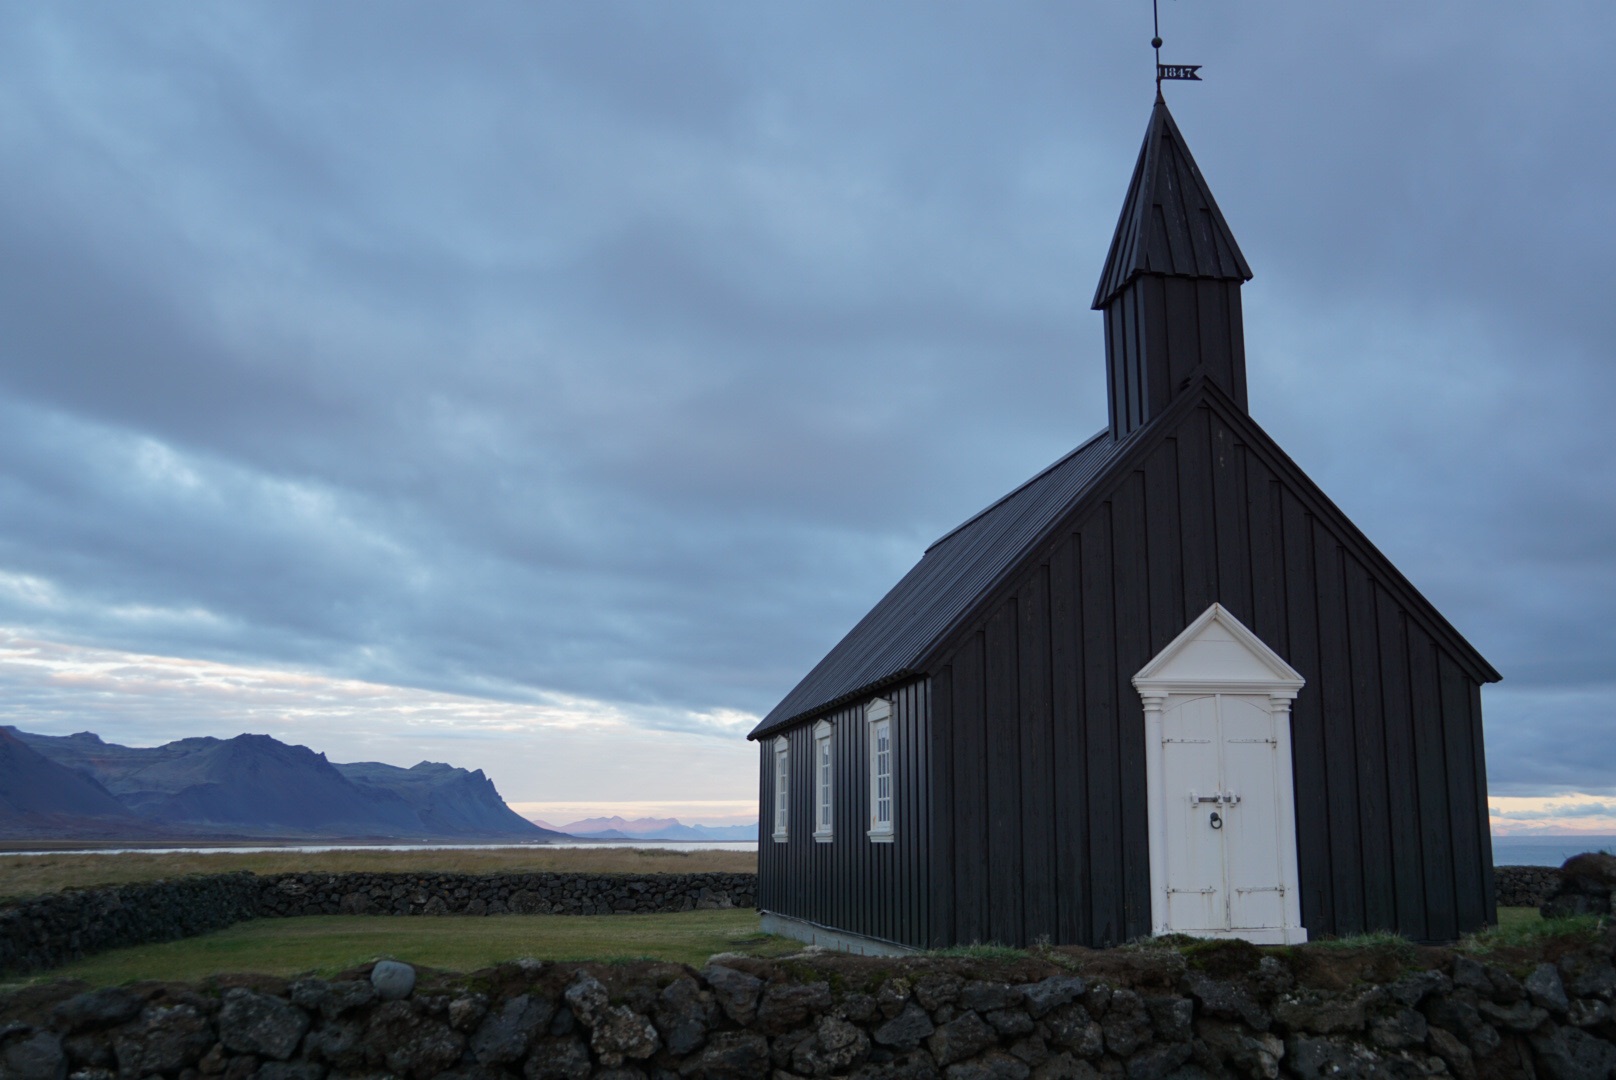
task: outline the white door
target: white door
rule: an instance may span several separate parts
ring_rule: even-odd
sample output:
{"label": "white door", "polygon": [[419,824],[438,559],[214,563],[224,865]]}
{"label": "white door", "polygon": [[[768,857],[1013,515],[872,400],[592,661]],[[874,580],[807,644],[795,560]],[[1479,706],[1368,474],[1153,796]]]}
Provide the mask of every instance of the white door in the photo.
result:
{"label": "white door", "polygon": [[1235,932],[1285,926],[1283,838],[1276,811],[1279,794],[1279,745],[1267,696],[1228,694],[1171,694],[1164,703],[1162,713],[1162,819],[1165,825],[1167,923],[1174,932]]}
{"label": "white door", "polygon": [[1222,606],[1214,603],[1132,679],[1141,696],[1146,734],[1146,772],[1153,932],[1238,937],[1260,943],[1295,943],[1307,940],[1300,913],[1290,741],[1291,703],[1306,681]]}

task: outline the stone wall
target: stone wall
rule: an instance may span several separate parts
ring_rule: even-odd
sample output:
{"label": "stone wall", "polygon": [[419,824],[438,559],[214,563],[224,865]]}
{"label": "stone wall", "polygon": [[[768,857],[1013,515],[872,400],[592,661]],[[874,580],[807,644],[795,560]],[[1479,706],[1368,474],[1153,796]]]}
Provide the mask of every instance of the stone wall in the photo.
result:
{"label": "stone wall", "polygon": [[1309,946],[1264,950],[1239,942],[1089,952],[1053,950],[1025,959],[915,958],[876,960],[819,954],[769,961],[717,956],[701,972],[671,964],[582,965],[527,962],[460,976],[433,974],[388,961],[331,980],[221,979],[195,986],[148,984],[86,992],[82,984],[43,984],[0,996],[0,1074],[12,1080],[98,1080],[149,1075],[297,1080],[386,1075],[411,1080],[438,1077],[543,1080],[744,1080],[839,1076],[878,1080],[1154,1080],[1238,1077],[1528,1077],[1602,1080],[1616,1074],[1616,932],[1488,959],[1436,948]]}
{"label": "stone wall", "polygon": [[335,914],[441,915],[653,913],[754,906],[755,875],[717,873],[624,875],[561,873],[474,875],[446,874],[290,874],[262,876],[241,872],[84,890],[68,890],[0,908],[0,973],[45,970],[108,948],[173,940],[217,930],[251,918]]}
{"label": "stone wall", "polygon": [[564,914],[581,915],[672,912],[754,906],[756,875],[725,873],[624,875],[610,874],[546,873],[473,875],[394,873],[348,873],[344,874],[288,874],[260,877],[259,914],[266,916],[295,916],[325,914],[424,915]]}
{"label": "stone wall", "polygon": [[0,974],[46,969],[110,948],[175,940],[221,929],[258,915],[262,882],[251,873],[243,872],[84,890],[67,890],[0,908]]}
{"label": "stone wall", "polygon": [[1539,866],[1501,866],[1495,868],[1494,875],[1497,906],[1502,907],[1540,907],[1556,890],[1560,881],[1559,868]]}

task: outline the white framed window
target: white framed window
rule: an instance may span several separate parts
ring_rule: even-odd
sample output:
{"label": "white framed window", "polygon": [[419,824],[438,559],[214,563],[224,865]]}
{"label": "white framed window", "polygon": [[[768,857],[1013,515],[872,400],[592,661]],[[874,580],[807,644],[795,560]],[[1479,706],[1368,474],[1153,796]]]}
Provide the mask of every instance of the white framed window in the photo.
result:
{"label": "white framed window", "polygon": [[832,842],[834,833],[834,771],[833,726],[823,719],[814,726],[815,796],[815,825],[813,836],[816,842]]}
{"label": "white framed window", "polygon": [[887,699],[877,698],[866,706],[865,712],[869,735],[870,813],[869,839],[874,842],[892,842],[894,838],[894,809],[895,797],[891,705]]}
{"label": "white framed window", "polygon": [[789,742],[784,736],[776,738],[774,745],[775,765],[775,799],[773,840],[777,842],[786,842],[788,837],[789,781],[790,777],[789,752]]}

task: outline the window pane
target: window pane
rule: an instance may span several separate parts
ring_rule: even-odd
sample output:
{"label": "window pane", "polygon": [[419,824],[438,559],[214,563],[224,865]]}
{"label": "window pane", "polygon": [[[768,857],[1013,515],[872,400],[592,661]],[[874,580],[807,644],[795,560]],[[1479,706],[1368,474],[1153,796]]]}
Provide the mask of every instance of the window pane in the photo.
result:
{"label": "window pane", "polygon": [[890,727],[888,722],[880,722],[874,729],[875,752],[874,771],[875,781],[874,818],[877,826],[890,826],[892,819],[892,775]]}
{"label": "window pane", "polygon": [[832,760],[830,739],[826,737],[818,740],[819,802],[819,827],[821,831],[830,831],[832,819]]}
{"label": "window pane", "polygon": [[777,755],[777,812],[776,831],[783,833],[787,827],[789,769],[787,752],[781,750]]}

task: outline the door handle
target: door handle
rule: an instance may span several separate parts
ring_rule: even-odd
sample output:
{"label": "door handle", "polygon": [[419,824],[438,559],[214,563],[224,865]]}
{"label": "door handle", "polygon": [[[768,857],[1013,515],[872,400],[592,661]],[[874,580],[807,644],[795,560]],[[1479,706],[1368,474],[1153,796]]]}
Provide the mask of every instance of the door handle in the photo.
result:
{"label": "door handle", "polygon": [[1210,816],[1209,824],[1212,829],[1216,830],[1222,828],[1223,823],[1220,814],[1214,810]]}

